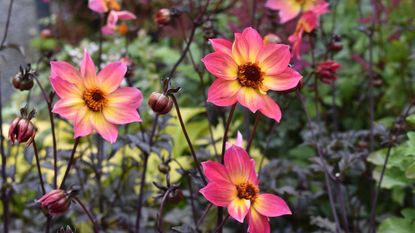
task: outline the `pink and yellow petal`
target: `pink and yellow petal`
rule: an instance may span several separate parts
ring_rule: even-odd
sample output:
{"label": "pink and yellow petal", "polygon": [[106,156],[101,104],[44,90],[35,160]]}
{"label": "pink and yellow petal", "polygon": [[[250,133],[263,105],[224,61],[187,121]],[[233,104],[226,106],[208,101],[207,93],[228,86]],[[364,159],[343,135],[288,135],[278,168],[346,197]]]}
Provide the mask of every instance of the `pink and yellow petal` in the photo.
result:
{"label": "pink and yellow petal", "polygon": [[237,95],[237,99],[239,103],[245,107],[247,107],[250,111],[254,113],[258,110],[264,107],[265,103],[264,104],[263,96],[258,89],[256,89],[249,87],[241,87]]}
{"label": "pink and yellow petal", "polygon": [[109,10],[105,0],[89,0],[88,5],[89,9],[98,13],[103,13],[108,11]]}
{"label": "pink and yellow petal", "polygon": [[71,83],[78,85],[82,85],[82,81],[80,72],[74,67],[70,64],[65,62],[59,61],[52,61],[51,63],[50,61],[51,69],[51,74],[50,78],[59,78],[68,82]]}
{"label": "pink and yellow petal", "polygon": [[220,182],[231,183],[231,182],[224,166],[224,165],[217,162],[211,161],[205,161],[207,162],[202,162],[203,171],[209,182]]}
{"label": "pink and yellow petal", "polygon": [[136,88],[130,87],[121,87],[107,96],[108,103],[108,106],[113,107],[117,107],[123,109],[137,109],[141,104],[143,100],[143,96],[141,92],[141,91]]}
{"label": "pink and yellow petal", "polygon": [[235,104],[237,101],[237,95],[241,87],[238,81],[235,80],[231,81],[219,79],[216,79],[209,88],[208,91],[208,97],[207,102],[210,102],[218,106],[229,106]]}
{"label": "pink and yellow petal", "polygon": [[255,170],[255,165],[253,161],[249,156],[245,150],[240,147],[236,146],[231,146],[225,153],[224,158],[224,162],[226,169],[228,175],[231,181],[235,185],[237,185],[248,182],[252,184],[258,184],[257,176]]}
{"label": "pink and yellow petal", "polygon": [[202,59],[202,61],[204,64],[207,70],[216,77],[219,78],[226,80],[233,80],[237,79],[238,67],[233,58],[221,52],[215,52],[209,54]]}
{"label": "pink and yellow petal", "polygon": [[97,132],[99,134],[106,140],[111,143],[114,143],[116,140],[118,135],[118,131],[117,126],[105,119],[104,115],[100,112],[91,112],[90,121],[93,127]]}
{"label": "pink and yellow petal", "polygon": [[276,91],[284,91],[292,89],[296,87],[299,83],[302,78],[302,76],[295,70],[291,68],[286,68],[282,73],[275,75],[267,75],[264,77],[263,84],[265,88],[270,89]]}
{"label": "pink and yellow petal", "polygon": [[84,50],[84,56],[81,63],[81,73],[83,80],[83,81],[85,88],[90,89],[97,88],[99,85],[99,80],[97,79],[96,72],[96,68],[90,56],[86,50]]}
{"label": "pink and yellow petal", "polygon": [[269,221],[267,217],[262,215],[253,208],[251,208],[248,215],[248,232],[251,233],[270,233],[270,228]]}
{"label": "pink and yellow petal", "polygon": [[83,93],[84,88],[83,85],[76,85],[67,81],[56,76],[57,77],[52,77],[50,78],[51,84],[53,88],[57,95],[61,98],[81,98]]}
{"label": "pink and yellow petal", "polygon": [[268,217],[278,217],[284,215],[292,215],[291,211],[285,201],[281,198],[275,195],[271,194],[260,194],[255,200],[254,204],[253,205],[254,209],[260,213],[261,214]]}
{"label": "pink and yellow petal", "polygon": [[114,124],[126,124],[134,122],[140,122],[142,121],[136,109],[131,109],[119,107],[113,107],[107,106],[102,110],[103,116],[104,114],[105,119]]}
{"label": "pink and yellow petal", "polygon": [[236,197],[237,199],[237,191],[235,186],[227,182],[209,182],[206,186],[199,191],[207,200],[216,206],[220,206],[225,207],[229,205]]}
{"label": "pink and yellow petal", "polygon": [[227,207],[229,215],[236,220],[242,223],[243,223],[245,217],[248,213],[250,208],[250,200],[235,198]]}
{"label": "pink and yellow petal", "polygon": [[60,115],[60,116],[69,120],[75,120],[78,113],[82,108],[84,105],[84,101],[80,98],[64,98],[66,99],[61,99],[56,102],[53,107],[52,112],[53,112]]}
{"label": "pink and yellow petal", "polygon": [[248,62],[249,62],[249,43],[241,33],[235,33],[235,39],[232,46],[232,57],[236,63],[238,65],[242,65]]}
{"label": "pink and yellow petal", "polygon": [[260,112],[266,116],[270,118],[275,120],[276,122],[280,122],[282,115],[280,108],[270,96],[266,95],[263,96],[264,103],[265,103],[263,108],[260,109]]}
{"label": "pink and yellow petal", "polygon": [[249,44],[248,61],[252,62],[256,61],[256,58],[259,52],[262,48],[264,43],[263,44],[263,40],[260,35],[256,30],[251,27],[247,27],[242,33],[242,35],[248,43]]}
{"label": "pink and yellow petal", "polygon": [[100,89],[106,93],[111,93],[115,91],[120,85],[123,80],[125,75],[127,71],[127,66],[121,62],[114,62],[110,64],[105,66],[98,74],[98,80],[99,78],[101,84]]}
{"label": "pink and yellow petal", "polygon": [[78,112],[74,125],[74,138],[76,138],[86,136],[92,133],[93,131],[93,127],[90,119],[92,115],[92,113],[87,106],[83,106]]}
{"label": "pink and yellow petal", "polygon": [[226,54],[231,57],[232,57],[232,42],[228,40],[220,38],[216,39],[211,39],[209,40],[213,48],[216,52],[221,52]]}
{"label": "pink and yellow petal", "polygon": [[289,64],[291,57],[290,51],[289,50],[289,46],[280,44],[268,44],[261,49],[258,55],[257,60],[262,72],[263,72],[267,75],[278,74],[286,70]]}

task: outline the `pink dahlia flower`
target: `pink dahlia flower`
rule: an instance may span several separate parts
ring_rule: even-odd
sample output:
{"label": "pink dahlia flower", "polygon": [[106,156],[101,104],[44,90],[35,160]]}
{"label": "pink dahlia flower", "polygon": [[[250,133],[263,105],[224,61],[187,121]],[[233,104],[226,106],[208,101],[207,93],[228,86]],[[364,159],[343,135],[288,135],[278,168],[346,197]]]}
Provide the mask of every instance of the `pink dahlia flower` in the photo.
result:
{"label": "pink dahlia flower", "polygon": [[88,3],[89,10],[90,9],[98,13],[103,13],[107,12],[111,10],[119,11],[121,8],[120,4],[115,0],[89,0]]}
{"label": "pink dahlia flower", "polygon": [[266,116],[279,122],[281,118],[281,110],[271,97],[267,95],[267,91],[271,90],[276,91],[284,91],[296,87],[302,77],[298,72],[293,69],[288,67],[291,55],[289,50],[289,46],[280,44],[266,44],[256,30],[250,27],[245,29],[242,33],[235,33],[235,39],[233,43],[225,39],[211,39],[210,41],[215,52],[209,54],[202,59],[207,70],[217,78],[210,87],[208,91],[208,101],[218,106],[229,106],[238,102],[249,109],[253,112],[259,111]]}
{"label": "pink dahlia flower", "polygon": [[307,11],[314,7],[315,6],[326,2],[323,0],[267,0],[266,5],[266,7],[271,9],[274,10],[278,10],[281,23],[285,23],[296,17],[298,15],[303,11]]}
{"label": "pink dahlia flower", "polygon": [[217,162],[209,161],[202,163],[204,172],[208,180],[208,185],[199,190],[206,199],[216,206],[227,207],[228,212],[231,217],[242,223],[247,216],[248,220],[248,231],[251,233],[270,233],[269,217],[276,217],[284,215],[290,215],[291,211],[285,201],[276,195],[264,193],[261,194],[259,190],[259,183],[257,175],[255,171],[255,163],[243,149],[237,146],[232,146],[226,152],[224,156],[224,165]]}
{"label": "pink dahlia flower", "polygon": [[295,32],[289,37],[289,40],[292,45],[292,48],[293,56],[298,59],[300,58],[302,39],[304,32],[308,33],[312,32],[315,28],[319,26],[319,18],[320,16],[329,12],[329,3],[324,3],[319,5],[318,5],[311,9],[305,12],[304,13],[299,20],[297,24]]}
{"label": "pink dahlia flower", "polygon": [[95,65],[86,50],[80,66],[80,71],[75,68],[71,65],[62,61],[55,61],[51,62],[51,73],[50,80],[53,88],[60,98],[55,104],[52,111],[74,123],[74,138],[88,135],[95,131],[99,133],[104,139],[112,143],[116,141],[118,134],[118,130],[116,125],[142,121],[137,111],[143,99],[142,93],[138,89],[131,87],[119,87],[127,70],[126,64],[119,62],[115,62],[106,66],[97,74]]}
{"label": "pink dahlia flower", "polygon": [[111,11],[108,16],[106,25],[102,27],[101,32],[106,35],[110,35],[114,33],[115,29],[116,29],[118,20],[131,20],[136,19],[136,16],[132,13],[128,11]]}

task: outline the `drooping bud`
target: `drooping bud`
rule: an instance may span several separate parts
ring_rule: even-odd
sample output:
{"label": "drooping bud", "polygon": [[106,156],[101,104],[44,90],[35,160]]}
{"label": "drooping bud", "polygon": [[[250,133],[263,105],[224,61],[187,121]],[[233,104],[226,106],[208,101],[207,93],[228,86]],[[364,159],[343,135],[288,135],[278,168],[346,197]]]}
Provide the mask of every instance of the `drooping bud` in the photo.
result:
{"label": "drooping bud", "polygon": [[161,115],[166,114],[172,109],[173,105],[173,101],[170,97],[158,92],[153,92],[150,96],[148,101],[148,105],[150,106],[153,111]]}
{"label": "drooping bud", "polygon": [[211,39],[216,37],[218,33],[214,26],[214,24],[213,20],[209,19],[206,19],[202,26],[203,33],[203,37],[207,40]]}
{"label": "drooping bud", "polygon": [[343,46],[342,42],[341,41],[341,37],[338,35],[334,35],[331,41],[328,46],[328,49],[334,52],[338,52],[342,50]]}
{"label": "drooping bud", "polygon": [[20,90],[21,91],[25,90],[29,90],[33,87],[34,83],[34,80],[33,80],[37,74],[32,68],[31,70],[31,66],[29,63],[26,68],[22,69],[24,68],[20,66],[20,72],[13,76],[12,79],[12,83],[15,88]]}
{"label": "drooping bud", "polygon": [[8,134],[9,138],[13,144],[17,141],[17,143],[26,143],[26,147],[28,147],[33,141],[36,134],[37,129],[31,121],[31,119],[35,115],[35,111],[33,109],[28,115],[27,113],[27,109],[22,107],[21,112],[21,117],[18,117],[13,120],[10,126]]}
{"label": "drooping bud", "polygon": [[158,10],[154,18],[155,21],[159,27],[167,26],[167,25],[171,24],[174,18],[179,16],[180,15],[180,11],[176,9],[171,9],[163,8],[159,10]]}
{"label": "drooping bud", "polygon": [[50,215],[53,216],[61,215],[67,211],[70,205],[71,201],[69,196],[64,190],[58,189],[56,189],[51,191],[43,196],[38,200],[36,202],[40,204],[41,208]]}
{"label": "drooping bud", "polygon": [[322,82],[329,84],[333,81],[337,79],[336,75],[337,71],[341,66],[341,65],[336,62],[331,60],[327,60],[319,64],[318,65],[316,69],[316,73]]}
{"label": "drooping bud", "polygon": [[171,20],[171,10],[169,9],[163,8],[158,11],[155,16],[155,22],[160,26],[165,26],[169,24]]}
{"label": "drooping bud", "polygon": [[266,35],[263,40],[265,44],[277,44],[282,42],[281,38],[276,34],[272,33],[270,33]]}

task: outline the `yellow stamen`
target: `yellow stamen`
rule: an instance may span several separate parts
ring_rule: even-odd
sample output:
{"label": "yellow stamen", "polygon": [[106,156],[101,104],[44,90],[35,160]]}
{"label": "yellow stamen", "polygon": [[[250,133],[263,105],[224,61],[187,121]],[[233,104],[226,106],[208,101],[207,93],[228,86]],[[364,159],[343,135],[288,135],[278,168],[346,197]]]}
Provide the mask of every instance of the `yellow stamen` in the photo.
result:
{"label": "yellow stamen", "polygon": [[97,89],[88,89],[90,90],[85,90],[83,94],[83,99],[85,103],[89,109],[95,112],[99,112],[106,106],[107,102],[107,100],[104,94],[101,90]]}
{"label": "yellow stamen", "polygon": [[249,200],[252,202],[256,199],[259,193],[259,189],[255,186],[249,183],[243,183],[236,186],[237,190],[237,194],[240,199],[244,199]]}

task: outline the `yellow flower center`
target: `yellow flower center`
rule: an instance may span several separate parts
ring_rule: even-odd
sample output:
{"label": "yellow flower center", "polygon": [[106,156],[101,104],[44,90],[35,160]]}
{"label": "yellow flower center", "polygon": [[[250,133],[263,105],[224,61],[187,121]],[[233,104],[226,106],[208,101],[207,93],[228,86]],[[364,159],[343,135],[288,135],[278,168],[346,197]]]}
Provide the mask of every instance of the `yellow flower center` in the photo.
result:
{"label": "yellow flower center", "polygon": [[240,199],[244,199],[249,200],[252,202],[254,201],[259,193],[259,189],[255,186],[249,183],[243,183],[236,186],[237,190],[237,194]]}
{"label": "yellow flower center", "polygon": [[101,90],[97,89],[88,89],[90,90],[85,90],[83,94],[83,99],[85,103],[90,110],[95,112],[99,112],[106,106],[107,102],[107,100],[104,94]]}
{"label": "yellow flower center", "polygon": [[255,88],[259,88],[263,85],[262,84],[264,74],[256,63],[252,63],[248,62],[243,65],[238,66],[238,79],[239,83],[243,86]]}
{"label": "yellow flower center", "polygon": [[120,11],[121,7],[119,3],[115,0],[106,0],[106,3],[107,7],[111,10]]}

